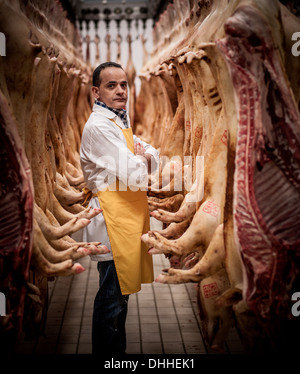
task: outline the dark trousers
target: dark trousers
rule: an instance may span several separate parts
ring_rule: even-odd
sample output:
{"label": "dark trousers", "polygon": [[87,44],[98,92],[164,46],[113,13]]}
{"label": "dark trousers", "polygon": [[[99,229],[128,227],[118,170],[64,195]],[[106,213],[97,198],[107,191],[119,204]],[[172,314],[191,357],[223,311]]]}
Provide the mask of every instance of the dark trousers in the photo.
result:
{"label": "dark trousers", "polygon": [[125,326],[129,294],[122,296],[120,288],[114,263],[114,261],[97,262],[100,279],[99,282],[99,289],[95,297],[94,306],[92,330],[92,353],[99,355],[108,355],[112,356],[125,354],[126,346],[126,333]]}

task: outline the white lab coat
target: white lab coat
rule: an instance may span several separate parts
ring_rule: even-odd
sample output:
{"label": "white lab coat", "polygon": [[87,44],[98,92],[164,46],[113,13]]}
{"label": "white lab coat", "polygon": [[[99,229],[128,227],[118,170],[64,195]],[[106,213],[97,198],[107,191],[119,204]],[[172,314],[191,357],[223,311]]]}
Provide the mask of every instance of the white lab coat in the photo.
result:
{"label": "white lab coat", "polygon": [[[127,148],[127,144],[122,132],[125,127],[122,121],[116,114],[109,110],[98,105],[94,104],[92,112],[84,128],[82,136],[80,152],[80,160],[85,182],[88,189],[94,193],[107,187],[115,181],[116,177],[122,182],[132,188],[137,187],[147,187],[148,181],[148,171],[147,167],[140,157],[135,155]],[[92,219],[89,225],[73,236],[78,241],[99,241],[111,250],[111,246],[109,240],[104,218],[102,212]],[[145,147],[145,152],[152,155],[154,159],[154,164],[151,171],[155,171],[159,165],[159,153],[155,148],[139,139],[134,135],[134,143],[140,142]],[[91,256],[92,260],[99,261],[103,261],[112,260],[112,253],[101,255],[95,255]],[[97,197],[92,197],[89,204],[93,208],[101,206]],[[121,129],[110,120],[114,120]]]}

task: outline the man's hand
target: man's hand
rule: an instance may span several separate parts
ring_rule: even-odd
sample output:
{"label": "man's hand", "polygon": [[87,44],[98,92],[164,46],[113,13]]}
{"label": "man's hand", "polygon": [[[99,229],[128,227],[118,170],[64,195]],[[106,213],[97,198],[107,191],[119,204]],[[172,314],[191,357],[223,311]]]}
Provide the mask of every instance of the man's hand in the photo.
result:
{"label": "man's hand", "polygon": [[135,155],[137,155],[144,156],[145,154],[145,149],[141,143],[137,143],[135,144],[134,145],[134,149]]}
{"label": "man's hand", "polygon": [[151,173],[151,163],[152,155],[145,153],[145,149],[141,143],[136,143],[134,146],[135,155],[142,156],[143,161],[144,161],[148,168],[148,173]]}

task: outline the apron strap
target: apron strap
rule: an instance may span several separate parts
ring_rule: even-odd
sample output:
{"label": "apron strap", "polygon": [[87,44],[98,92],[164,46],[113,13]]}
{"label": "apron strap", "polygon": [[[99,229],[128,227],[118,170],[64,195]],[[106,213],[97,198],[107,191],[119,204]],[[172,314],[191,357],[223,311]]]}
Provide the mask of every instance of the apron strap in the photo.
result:
{"label": "apron strap", "polygon": [[122,130],[124,130],[112,119],[109,120],[111,121],[118,127]]}

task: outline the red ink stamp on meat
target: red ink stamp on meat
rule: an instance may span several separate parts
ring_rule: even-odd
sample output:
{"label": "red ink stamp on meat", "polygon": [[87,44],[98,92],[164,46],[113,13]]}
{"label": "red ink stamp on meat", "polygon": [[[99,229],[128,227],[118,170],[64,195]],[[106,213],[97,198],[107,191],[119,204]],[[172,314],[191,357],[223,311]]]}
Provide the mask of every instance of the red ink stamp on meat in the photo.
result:
{"label": "red ink stamp on meat", "polygon": [[190,121],[186,121],[186,130],[190,130],[191,128],[191,126]]}
{"label": "red ink stamp on meat", "polygon": [[218,205],[211,201],[207,201],[203,208],[203,212],[207,213],[215,217],[219,214],[219,209]]}
{"label": "red ink stamp on meat", "polygon": [[227,146],[228,138],[228,134],[227,130],[225,130],[221,138],[222,143]]}
{"label": "red ink stamp on meat", "polygon": [[198,127],[195,129],[195,138],[200,139],[202,136],[202,129]]}
{"label": "red ink stamp on meat", "polygon": [[219,295],[219,291],[218,286],[216,282],[214,282],[209,284],[203,285],[203,293],[205,298],[211,298],[211,297]]}

